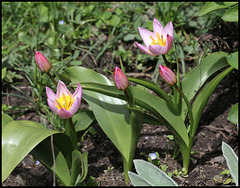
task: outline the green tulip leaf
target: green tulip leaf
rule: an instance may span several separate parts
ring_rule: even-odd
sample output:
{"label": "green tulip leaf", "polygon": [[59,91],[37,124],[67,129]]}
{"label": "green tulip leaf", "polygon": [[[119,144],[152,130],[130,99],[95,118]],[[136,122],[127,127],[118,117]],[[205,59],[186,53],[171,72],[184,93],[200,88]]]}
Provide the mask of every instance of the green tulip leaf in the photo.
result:
{"label": "green tulip leaf", "polygon": [[[123,107],[126,106],[126,102],[117,98],[112,97],[96,92],[87,90],[83,88],[83,97],[89,105],[94,114],[97,121],[102,129],[109,138],[118,149],[125,159],[128,161],[131,153],[131,151],[129,143],[131,143],[131,132],[130,125],[128,120],[130,115],[129,111]],[[112,86],[113,84],[104,76],[99,74],[92,70],[81,67],[70,67],[65,70],[69,77],[72,83],[76,83],[91,82],[103,84]]]}
{"label": "green tulip leaf", "polygon": [[155,92],[157,95],[165,100],[170,104],[174,107],[173,102],[169,96],[158,86],[154,83],[150,81],[141,79],[139,79],[128,77],[129,81],[131,81],[135,83],[139,84],[148,88]]}
{"label": "green tulip leaf", "polygon": [[89,110],[84,110],[80,109],[78,112],[78,113],[75,114],[72,119],[73,119],[73,121],[75,128],[77,132],[80,131],[82,131],[88,128],[95,119],[93,112]]}
{"label": "green tulip leaf", "polygon": [[232,7],[227,10],[221,18],[225,21],[228,22],[238,22],[238,5],[236,5]]}
{"label": "green tulip leaf", "polygon": [[[32,121],[28,121],[23,120],[19,121],[12,121],[5,126],[2,133],[2,182],[9,176],[12,171],[25,156],[36,148],[36,149],[47,143],[46,139],[51,135],[51,131],[42,125]],[[67,156],[66,152],[63,157],[61,153],[57,148],[56,150],[56,162],[61,164],[56,170],[56,175],[59,177],[63,184],[68,185],[70,180],[68,178],[67,163],[65,159],[64,157]],[[42,147],[41,151],[43,155],[49,153],[51,148]],[[51,130],[53,135],[63,134],[57,131]],[[64,134],[60,140],[64,143],[71,143],[66,141],[62,138],[66,135]],[[65,149],[67,148],[66,146],[58,144],[58,148],[61,147]],[[52,156],[48,155],[48,158],[45,158],[46,160],[52,160]],[[53,164],[50,161],[49,164]],[[49,152],[46,151],[49,150]]]}
{"label": "green tulip leaf", "polygon": [[194,121],[193,130],[193,134],[194,136],[197,129],[198,125],[198,124],[200,120],[201,116],[205,106],[206,106],[208,100],[215,89],[220,82],[227,74],[233,70],[233,67],[229,67],[219,74],[208,83],[203,89],[197,97],[195,101],[194,102],[192,109]]}
{"label": "green tulip leaf", "polygon": [[235,53],[231,53],[231,54],[227,56],[227,60],[229,64],[230,65],[234,68],[238,70],[238,52],[233,52]]}
{"label": "green tulip leaf", "polygon": [[75,185],[76,180],[78,176],[81,171],[82,161],[82,155],[78,150],[74,150],[72,153],[72,162],[71,175],[71,179],[70,183],[71,185]]}
{"label": "green tulip leaf", "polygon": [[229,113],[227,119],[233,123],[237,124],[238,122],[238,103],[234,104]]}
{"label": "green tulip leaf", "polygon": [[81,169],[82,170],[81,174],[79,174],[75,183],[76,186],[80,184],[86,177],[88,172],[88,153],[86,150],[82,155],[82,162],[81,160],[82,164]]}
{"label": "green tulip leaf", "polygon": [[14,121],[13,118],[6,114],[2,112],[2,131],[6,125],[12,121]]}
{"label": "green tulip leaf", "polygon": [[220,2],[207,2],[202,8],[199,13],[199,16],[202,16],[211,12],[215,10],[226,8],[228,7],[227,5]]}
{"label": "green tulip leaf", "polygon": [[[219,70],[227,66],[228,66],[227,60],[226,59],[227,53],[223,52],[217,52],[210,55],[209,55],[201,61],[200,65],[196,66],[193,70],[186,74],[186,75],[183,79],[180,85],[180,87],[185,95],[188,99],[190,101],[192,101],[195,96],[209,77]],[[179,102],[181,109],[181,115],[184,120],[187,114],[187,108],[185,103],[183,99],[182,100],[180,104]]]}
{"label": "green tulip leaf", "polygon": [[[70,171],[65,157],[58,146],[54,143],[53,143],[55,159],[55,167],[53,157],[51,146],[51,142],[50,138],[46,138],[48,139],[45,139],[36,146],[30,153],[46,167],[52,171],[53,173],[55,170],[55,173],[58,178],[58,179],[62,185],[69,186],[70,184]],[[66,135],[62,134],[57,134],[53,135],[53,139],[56,143],[56,136],[58,136],[58,138],[62,145],[67,144],[63,141],[67,141],[65,139]],[[69,141],[69,145],[67,146],[71,146],[70,139]]]}
{"label": "green tulip leaf", "polygon": [[[92,70],[84,68],[78,67],[71,67],[66,70],[72,82],[75,84],[80,81],[83,89],[83,98],[87,101],[91,108],[99,124],[103,130],[106,134],[119,150],[127,162],[131,156],[130,151],[132,151],[131,146],[128,144],[131,143],[131,131],[130,126],[128,121],[129,119],[129,111],[124,108],[126,104],[124,100],[125,100],[125,96],[120,91],[116,91],[116,87],[113,87],[110,81],[106,81],[106,78]],[[133,94],[136,101],[136,104],[144,108],[153,114],[157,118],[161,125],[167,126],[174,136],[179,143],[182,155],[184,156],[184,160],[188,158],[188,150],[189,140],[186,128],[183,120],[173,106],[168,103],[164,100],[142,89],[136,87],[132,87]],[[86,81],[92,81],[95,83],[86,83]],[[104,86],[104,84],[108,84],[108,86]],[[97,84],[100,82],[102,84]],[[92,79],[95,78],[96,80]]]}

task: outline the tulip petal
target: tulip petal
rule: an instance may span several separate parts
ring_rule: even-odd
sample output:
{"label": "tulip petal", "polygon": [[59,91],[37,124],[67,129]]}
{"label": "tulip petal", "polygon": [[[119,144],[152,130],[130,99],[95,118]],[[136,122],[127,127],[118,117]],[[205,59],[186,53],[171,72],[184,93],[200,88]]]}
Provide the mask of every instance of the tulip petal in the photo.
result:
{"label": "tulip petal", "polygon": [[71,118],[73,114],[66,110],[67,109],[61,108],[59,111],[58,116],[59,114],[60,118],[65,119]]}
{"label": "tulip petal", "polygon": [[53,99],[47,99],[48,104],[51,110],[56,113],[58,114],[59,113],[59,109],[57,107],[57,102]]}
{"label": "tulip petal", "polygon": [[166,53],[172,48],[173,44],[173,40],[171,36],[169,35],[167,35],[166,43],[167,51]]}
{"label": "tulip petal", "polygon": [[59,80],[57,88],[57,92],[56,96],[57,98],[61,97],[64,92],[65,95],[69,95],[72,96],[71,92],[67,89],[66,85],[61,81]]}
{"label": "tulip petal", "polygon": [[174,36],[174,29],[171,21],[169,22],[168,22],[164,29],[163,34],[165,37],[167,34],[171,36],[172,39]]}
{"label": "tulip petal", "polygon": [[81,104],[81,98],[80,97],[76,97],[70,109],[69,108],[69,112],[72,114],[75,114],[78,110]]}
{"label": "tulip petal", "polygon": [[163,33],[163,29],[164,31],[163,27],[159,21],[155,18],[154,17],[153,23],[153,27],[154,33],[159,33],[157,34],[162,35]]}
{"label": "tulip petal", "polygon": [[167,48],[168,50],[167,46],[154,45],[150,45],[149,48],[150,51],[155,55],[161,55],[167,53]]}
{"label": "tulip petal", "polygon": [[72,96],[74,98],[79,97],[81,100],[82,96],[82,88],[79,82],[77,85],[77,87],[75,91]]}
{"label": "tulip petal", "polygon": [[56,94],[48,87],[46,87],[46,94],[48,99],[56,99]]}
{"label": "tulip petal", "polygon": [[155,33],[148,30],[144,28],[138,27],[140,35],[141,35],[141,37],[143,40],[146,46],[147,46],[152,43],[152,40],[150,36],[153,36],[151,37],[156,38],[156,34]]}
{"label": "tulip petal", "polygon": [[143,45],[136,42],[135,43],[139,49],[148,54],[152,56],[156,56],[150,52],[145,45],[144,47]]}

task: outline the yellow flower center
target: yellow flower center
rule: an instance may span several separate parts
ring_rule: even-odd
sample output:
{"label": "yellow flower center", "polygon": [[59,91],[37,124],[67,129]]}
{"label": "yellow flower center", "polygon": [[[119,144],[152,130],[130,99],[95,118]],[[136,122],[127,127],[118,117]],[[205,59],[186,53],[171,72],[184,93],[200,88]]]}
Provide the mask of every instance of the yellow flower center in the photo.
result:
{"label": "yellow flower center", "polygon": [[151,35],[150,38],[152,39],[152,43],[149,45],[156,45],[165,46],[166,44],[166,39],[167,38],[163,39],[163,35],[161,35],[161,39],[158,33],[156,33],[157,37],[157,39],[154,39]]}
{"label": "yellow flower center", "polygon": [[65,95],[64,92],[61,97],[58,97],[60,98],[56,100],[56,101],[58,105],[56,107],[59,109],[63,108],[67,110],[68,111],[71,107],[75,99],[71,98],[73,97],[69,95]]}

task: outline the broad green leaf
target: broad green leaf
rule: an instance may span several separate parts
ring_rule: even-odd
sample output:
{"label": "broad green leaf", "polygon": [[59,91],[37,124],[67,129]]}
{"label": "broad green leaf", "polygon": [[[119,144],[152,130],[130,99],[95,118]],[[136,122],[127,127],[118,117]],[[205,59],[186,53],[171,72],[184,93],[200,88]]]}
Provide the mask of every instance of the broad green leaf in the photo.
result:
{"label": "broad green leaf", "polygon": [[227,56],[227,60],[230,65],[234,68],[238,70],[238,52],[233,52],[235,53],[231,53],[231,54]]}
{"label": "broad green leaf", "polygon": [[[38,123],[31,121],[27,121],[23,120],[21,121],[13,121],[7,124],[4,129],[2,133],[2,181],[3,181],[9,176],[12,171],[23,158],[35,147],[41,142],[45,139],[51,135],[51,131],[42,125]],[[57,131],[52,130],[52,134],[60,133]]]}
{"label": "broad green leaf", "polygon": [[15,121],[12,119],[13,118],[8,115],[2,112],[2,131],[6,125],[12,121]]}
{"label": "broad green leaf", "polygon": [[[83,97],[87,102],[90,106],[95,116],[97,121],[105,133],[126,159],[128,161],[131,151],[129,143],[131,142],[131,131],[129,121],[129,111],[123,107],[126,106],[126,102],[122,100],[102,94],[96,92],[85,90],[83,87]],[[113,85],[106,77],[97,73],[92,70],[81,67],[70,67],[65,70],[69,76],[70,80],[74,83],[81,82],[79,83],[86,82],[93,82],[108,85]]]}
{"label": "broad green leaf", "polygon": [[[210,55],[209,55],[201,61],[200,65],[197,66],[184,77],[181,83],[180,87],[190,102],[192,100],[199,90],[209,77],[219,70],[227,66],[228,66],[227,60],[226,59],[227,53],[223,52],[217,52]],[[181,106],[181,115],[183,119],[185,119],[187,112],[187,108],[185,103],[183,99],[182,100],[180,104]]]}
{"label": "broad green leaf", "polygon": [[223,2],[225,5],[229,7],[233,5],[238,4],[238,2]]}
{"label": "broad green leaf", "polygon": [[81,168],[82,170],[81,175],[80,173],[75,183],[76,186],[80,183],[86,178],[88,171],[88,153],[86,150],[82,155],[82,166]]}
{"label": "broad green leaf", "polygon": [[[49,169],[52,171],[55,171],[55,173],[61,183],[62,184],[66,186],[70,185],[70,172],[66,159],[64,155],[61,151],[63,151],[54,143],[53,144],[54,148],[55,162],[55,167],[54,165],[53,156],[51,146],[51,142],[50,138],[46,138],[48,139],[45,139],[36,146],[30,153],[43,164]],[[57,142],[56,141],[56,137],[57,135],[60,139],[60,143],[63,145],[64,145],[66,140],[65,139],[66,135],[62,133],[61,134],[57,134],[53,135],[53,142]],[[69,139],[69,144],[71,144],[70,141]]]}
{"label": "broad green leaf", "polygon": [[174,108],[170,105],[164,100],[144,90],[140,89],[136,87],[133,87],[134,96],[136,101],[136,104],[144,108],[155,115],[161,123],[161,125],[163,125],[167,127],[172,133],[175,137],[177,141],[180,148],[183,159],[183,167],[187,169],[188,169],[189,161],[189,156],[190,158],[188,146],[189,146],[189,140],[186,128],[182,118],[181,117]]}
{"label": "broad green leaf", "polygon": [[148,182],[146,181],[148,180],[146,180],[142,177],[130,171],[128,171],[128,174],[131,181],[134,186],[153,186]]}
{"label": "broad green leaf", "polygon": [[93,112],[88,110],[84,110],[80,109],[78,112],[78,113],[75,114],[72,119],[73,119],[73,122],[75,126],[75,128],[77,132],[80,131],[87,129],[90,125],[95,119]]}
{"label": "broad green leaf", "polygon": [[227,10],[221,18],[225,21],[228,22],[238,22],[238,5],[236,5],[232,7]]}
{"label": "broad green leaf", "polygon": [[157,95],[165,100],[170,104],[173,106],[174,106],[172,101],[170,97],[158,86],[154,83],[150,81],[141,79],[139,79],[128,77],[129,81],[131,81],[138,84],[142,85],[150,89],[156,93]]}
{"label": "broad green leaf", "polygon": [[[160,125],[165,125],[174,130],[175,134],[177,131],[181,138],[183,138],[186,145],[188,145],[188,137],[186,132],[187,132],[185,125],[182,119],[178,113],[176,111],[173,106],[168,103],[164,100],[142,89],[136,87],[132,87],[133,94],[136,100],[137,105],[138,105],[146,109],[150,112],[154,114],[158,119],[158,123]],[[94,83],[81,83],[83,90],[87,90],[94,91],[114,97],[116,97],[120,99],[126,100],[124,95],[114,86],[105,85]],[[157,123],[155,120],[154,123]]]}
{"label": "broad green leaf", "polygon": [[228,115],[227,119],[233,123],[237,124],[238,122],[238,103],[237,103],[234,105],[233,106],[230,111]]}
{"label": "broad green leaf", "polygon": [[215,89],[220,82],[227,74],[233,70],[233,67],[229,67],[219,74],[208,83],[200,93],[197,97],[193,105],[192,109],[194,121],[193,130],[193,134],[194,136],[197,129],[198,125],[198,124],[205,106],[206,106],[208,100]]}
{"label": "broad green leaf", "polygon": [[[85,83],[81,83],[82,88],[88,90],[99,92],[103,94],[104,94],[121,99],[126,100],[124,95],[123,92],[119,91],[115,86],[105,85],[95,83],[87,82],[83,82]],[[146,123],[154,125],[159,125],[161,124],[158,119],[155,118],[145,113],[143,115],[144,119],[143,119],[145,124]],[[77,120],[76,119],[73,115],[73,121]],[[78,128],[75,129],[78,131],[80,131],[76,129]]]}
{"label": "broad green leaf", "polygon": [[82,155],[78,150],[74,150],[72,153],[72,162],[71,175],[71,179],[70,183],[71,185],[75,185],[76,180],[78,176],[81,171],[82,161]]}
{"label": "broad green leaf", "polygon": [[187,147],[188,143],[188,139],[187,130],[183,121],[183,120],[176,110],[164,100],[146,91],[136,87],[132,87],[133,91],[136,102],[136,104],[142,107],[143,107],[155,115],[161,123],[169,128],[169,130],[173,132],[174,136],[176,136],[176,137],[184,142]]}
{"label": "broad green leaf", "polygon": [[224,142],[222,142],[222,149],[223,155],[225,158],[227,162],[228,167],[230,171],[232,177],[237,187],[238,185],[238,158],[236,154],[235,154],[233,150],[229,145]]}
{"label": "broad green leaf", "polygon": [[207,2],[202,8],[199,13],[199,16],[202,16],[215,10],[226,8],[229,7],[225,5],[221,2]]}
{"label": "broad green leaf", "polygon": [[[83,92],[83,97],[88,103],[93,111],[97,121],[103,130],[106,134],[119,150],[127,161],[131,155],[130,152],[131,151],[129,143],[131,143],[131,131],[130,126],[128,121],[129,117],[129,112],[124,107],[126,103],[122,99],[125,99],[124,95],[120,95],[119,90],[118,92],[114,92],[114,89],[110,89],[112,85],[108,79],[106,82],[106,78],[92,70],[79,67],[70,67],[64,72],[67,72],[70,78],[73,83],[88,81],[90,82],[101,83],[97,87],[103,87],[101,84],[107,84],[110,86],[104,86],[104,88],[108,87],[110,91],[93,87],[94,83],[88,85],[92,85],[88,88],[86,83],[82,84]],[[172,106],[166,103],[166,101],[148,92],[138,88],[134,87],[132,89],[136,100],[136,104],[146,109],[155,115],[161,123],[169,128],[172,132],[178,141],[180,146],[181,151],[185,161],[189,158],[187,149],[189,142],[187,131],[184,123],[181,117]],[[114,94],[114,97],[109,97],[113,95]],[[119,99],[114,98],[119,97]],[[110,96],[106,95],[110,94]]]}
{"label": "broad green leaf", "polygon": [[143,160],[136,160],[135,158],[134,163],[135,167],[137,172],[139,176],[145,180],[146,180],[146,182],[153,186],[178,186],[177,183],[164,172],[162,170],[151,163]]}

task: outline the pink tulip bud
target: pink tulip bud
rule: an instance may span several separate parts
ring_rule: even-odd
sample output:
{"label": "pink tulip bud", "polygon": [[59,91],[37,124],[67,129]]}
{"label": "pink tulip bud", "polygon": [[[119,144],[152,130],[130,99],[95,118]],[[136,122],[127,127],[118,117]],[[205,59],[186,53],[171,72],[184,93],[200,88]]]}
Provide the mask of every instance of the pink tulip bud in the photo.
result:
{"label": "pink tulip bud", "polygon": [[35,53],[35,59],[38,66],[42,73],[46,72],[48,73],[50,71],[51,67],[51,65],[45,56],[41,53],[37,51]]}
{"label": "pink tulip bud", "polygon": [[165,66],[161,65],[159,65],[159,72],[161,76],[166,83],[170,85],[174,85],[177,81],[176,76],[172,70]]}
{"label": "pink tulip bud", "polygon": [[127,89],[129,84],[128,81],[127,77],[126,76],[122,71],[120,68],[116,67],[115,67],[113,75],[114,75],[114,81],[116,86],[119,90],[123,91]]}

